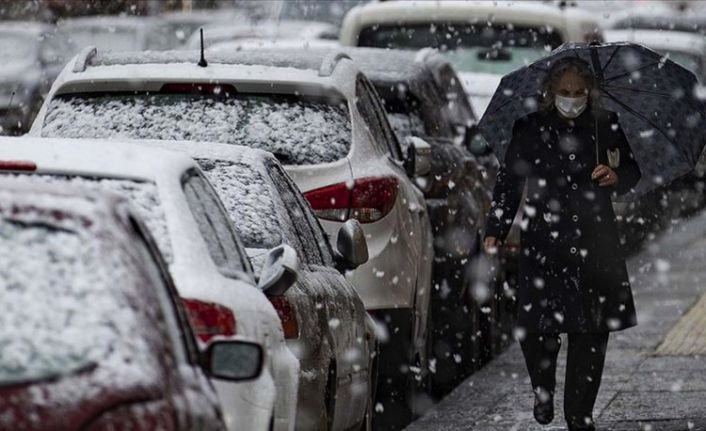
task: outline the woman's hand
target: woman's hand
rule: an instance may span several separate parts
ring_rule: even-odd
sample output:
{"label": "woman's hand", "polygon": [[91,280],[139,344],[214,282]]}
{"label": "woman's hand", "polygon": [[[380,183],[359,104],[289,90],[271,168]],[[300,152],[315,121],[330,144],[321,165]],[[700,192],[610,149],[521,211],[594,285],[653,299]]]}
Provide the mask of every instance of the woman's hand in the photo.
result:
{"label": "woman's hand", "polygon": [[609,167],[600,163],[594,170],[591,175],[592,180],[598,180],[598,185],[602,187],[616,185],[618,182],[618,175]]}
{"label": "woman's hand", "polygon": [[491,254],[496,254],[498,250],[499,243],[496,237],[492,236],[487,236],[484,240],[484,249],[486,253]]}

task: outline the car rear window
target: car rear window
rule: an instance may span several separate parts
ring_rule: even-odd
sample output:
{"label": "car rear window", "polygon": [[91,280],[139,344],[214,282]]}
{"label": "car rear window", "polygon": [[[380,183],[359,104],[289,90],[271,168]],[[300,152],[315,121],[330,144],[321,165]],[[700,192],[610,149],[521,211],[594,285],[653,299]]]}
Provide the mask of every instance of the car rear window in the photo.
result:
{"label": "car rear window", "polygon": [[93,190],[112,192],[124,197],[132,204],[156,241],[159,249],[166,261],[170,263],[173,261],[173,254],[165,215],[156,184],[149,182],[126,179],[119,179],[58,175],[35,174],[19,175],[30,182],[45,183],[65,183]]}
{"label": "car rear window", "polygon": [[261,174],[252,168],[241,164],[227,161],[203,159],[197,159],[198,163],[213,186],[224,205],[243,243],[246,248],[272,248],[281,244],[283,240],[282,229],[275,206],[275,202],[270,189]]}
{"label": "car rear window", "polygon": [[128,297],[128,291],[141,291],[134,262],[109,239],[103,236],[100,241],[90,229],[91,223],[84,218],[74,219],[59,210],[41,213],[33,208],[18,208],[4,203],[0,211],[0,289],[0,386],[57,378],[93,368],[110,358],[111,367],[144,367],[150,356],[150,342],[143,327],[148,324],[141,310],[144,298]]}
{"label": "car rear window", "polygon": [[465,72],[504,74],[546,55],[550,50],[559,46],[563,41],[561,35],[554,29],[548,26],[526,27],[509,24],[491,24],[484,20],[474,23],[442,23],[378,25],[363,28],[359,36],[359,46],[399,49],[420,49],[430,47],[439,49],[458,70]]}
{"label": "car rear window", "polygon": [[151,94],[68,95],[59,96],[50,102],[42,131],[43,136],[75,138],[116,138],[205,141],[248,146],[274,153],[282,163],[292,165],[308,165],[332,162],[345,158],[350,151],[352,138],[349,113],[345,103],[330,104],[326,101],[268,95],[237,94],[229,96],[194,94],[155,93]]}

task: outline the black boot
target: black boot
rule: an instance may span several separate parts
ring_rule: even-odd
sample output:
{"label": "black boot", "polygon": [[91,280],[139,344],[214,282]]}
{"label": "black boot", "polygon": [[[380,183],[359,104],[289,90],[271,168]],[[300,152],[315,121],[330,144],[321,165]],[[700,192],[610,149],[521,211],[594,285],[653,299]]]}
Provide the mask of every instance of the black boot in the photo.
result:
{"label": "black boot", "polygon": [[535,394],[534,412],[534,416],[537,422],[543,425],[546,425],[552,422],[554,417],[554,404],[553,395],[544,391],[539,394]]}
{"label": "black boot", "polygon": [[594,421],[591,419],[580,422],[579,424],[571,421],[567,421],[568,431],[596,431],[596,427]]}

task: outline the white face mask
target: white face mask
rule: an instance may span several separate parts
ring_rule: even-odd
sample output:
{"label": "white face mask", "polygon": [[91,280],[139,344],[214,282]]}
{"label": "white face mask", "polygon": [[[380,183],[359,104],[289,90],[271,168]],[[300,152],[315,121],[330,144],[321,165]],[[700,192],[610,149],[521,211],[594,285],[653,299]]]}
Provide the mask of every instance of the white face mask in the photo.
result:
{"label": "white face mask", "polygon": [[588,97],[587,95],[576,97],[568,97],[556,95],[555,98],[555,105],[560,114],[566,118],[573,119],[579,116],[585,109],[587,105]]}

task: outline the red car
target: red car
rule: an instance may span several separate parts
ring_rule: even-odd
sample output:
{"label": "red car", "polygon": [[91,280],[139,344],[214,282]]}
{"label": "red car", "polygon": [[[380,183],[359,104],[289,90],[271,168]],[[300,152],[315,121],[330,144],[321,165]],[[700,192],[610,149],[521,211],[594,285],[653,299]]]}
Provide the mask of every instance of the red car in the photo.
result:
{"label": "red car", "polygon": [[263,363],[263,350],[258,344],[221,337],[210,340],[201,354],[162,259],[147,232],[125,201],[115,197],[81,191],[24,185],[19,179],[0,180],[0,356],[0,430],[84,430],[88,431],[119,430],[147,431],[164,430],[220,430],[224,427],[215,392],[209,379],[243,380],[258,377]]}

